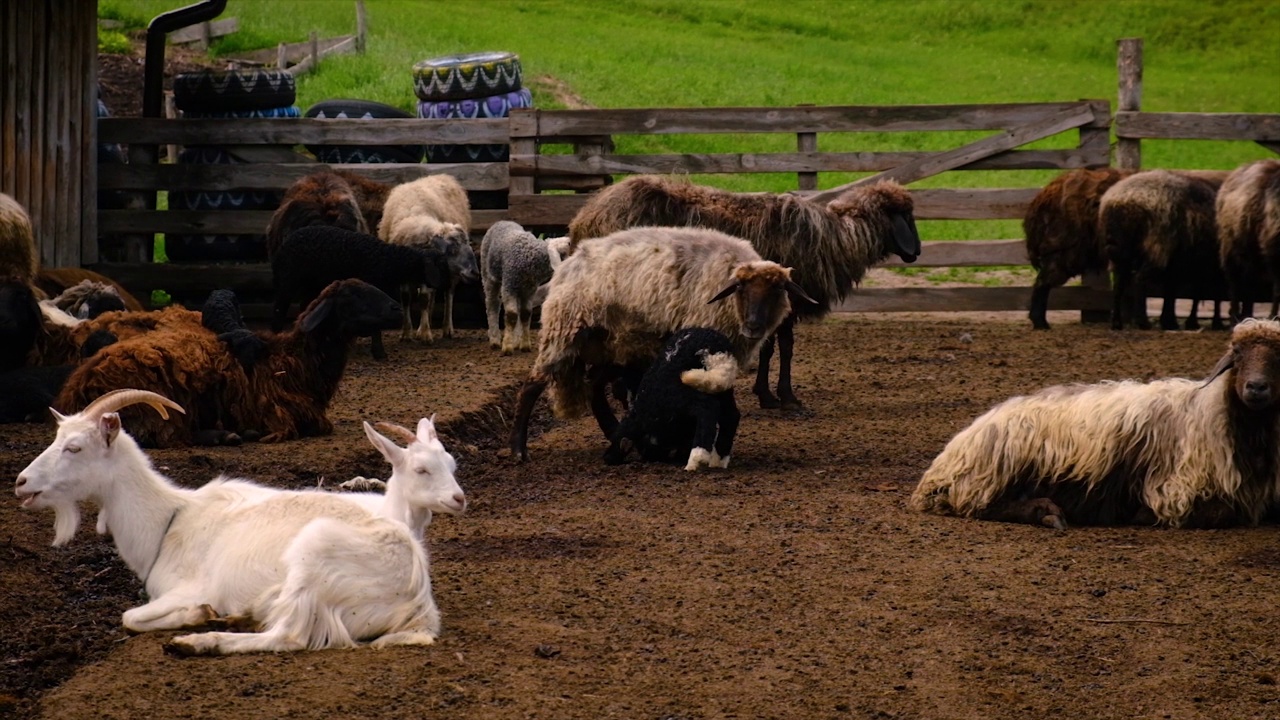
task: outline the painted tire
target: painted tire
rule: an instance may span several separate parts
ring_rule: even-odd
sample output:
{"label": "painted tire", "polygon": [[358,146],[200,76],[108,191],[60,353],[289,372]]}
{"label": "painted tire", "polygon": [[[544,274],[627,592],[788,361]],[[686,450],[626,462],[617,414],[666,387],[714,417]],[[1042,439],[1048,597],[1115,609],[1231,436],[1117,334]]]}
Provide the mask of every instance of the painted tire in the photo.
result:
{"label": "painted tire", "polygon": [[[532,95],[526,87],[517,91],[484,97],[451,101],[420,102],[418,106],[418,117],[431,119],[482,119],[507,117],[511,109],[527,108],[533,106]],[[505,144],[486,145],[430,145],[426,148],[428,161],[433,163],[506,162],[509,157],[509,146]]]}
{"label": "painted tire", "polygon": [[518,55],[508,52],[494,51],[437,57],[422,61],[414,65],[413,70],[415,93],[420,100],[433,101],[470,98],[509,93],[522,88],[522,69]]}
{"label": "painted tire", "polygon": [[[412,145],[404,146],[329,146],[307,145],[307,149],[321,162],[333,164],[356,163],[420,163],[423,155],[423,146]],[[413,116],[395,107],[370,101],[346,99],[324,100],[311,106],[305,113],[306,118],[356,118],[361,119],[412,118]]]}
{"label": "painted tire", "polygon": [[184,112],[225,112],[249,110],[263,110],[291,106],[296,102],[296,85],[293,75],[284,70],[259,70],[186,73],[177,75],[173,82],[174,99],[176,107]]}
{"label": "painted tire", "polygon": [[[217,262],[228,261],[251,262],[266,260],[265,236],[260,234],[246,235],[206,234],[192,235],[168,234],[166,238],[166,254],[172,262]],[[169,193],[169,208],[176,210],[272,210],[278,207],[282,197],[282,192],[266,190],[231,190],[215,192],[175,191]],[[177,161],[184,164],[233,164],[241,162],[222,147],[215,146],[192,146],[183,149]]]}
{"label": "painted tire", "polygon": [[301,109],[294,105],[280,107],[251,110],[227,110],[206,112],[190,111],[183,111],[183,118],[216,118],[220,119],[237,118],[251,119],[256,118],[298,118],[302,116]]}

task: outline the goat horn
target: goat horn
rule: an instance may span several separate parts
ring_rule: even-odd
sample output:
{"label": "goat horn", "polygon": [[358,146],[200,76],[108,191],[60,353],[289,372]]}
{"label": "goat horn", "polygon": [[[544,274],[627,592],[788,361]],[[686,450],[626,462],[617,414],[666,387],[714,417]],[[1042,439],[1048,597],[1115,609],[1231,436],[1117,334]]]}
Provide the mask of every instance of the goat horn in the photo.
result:
{"label": "goat horn", "polygon": [[135,404],[144,403],[152,407],[163,419],[168,419],[169,415],[165,408],[171,408],[185,415],[185,410],[179,405],[166,397],[150,391],[135,389],[118,389],[106,393],[93,401],[81,411],[81,415],[97,417],[110,413]]}
{"label": "goat horn", "polygon": [[416,435],[405,427],[393,423],[385,422],[377,422],[374,427],[386,434],[396,437],[410,445],[418,440]]}

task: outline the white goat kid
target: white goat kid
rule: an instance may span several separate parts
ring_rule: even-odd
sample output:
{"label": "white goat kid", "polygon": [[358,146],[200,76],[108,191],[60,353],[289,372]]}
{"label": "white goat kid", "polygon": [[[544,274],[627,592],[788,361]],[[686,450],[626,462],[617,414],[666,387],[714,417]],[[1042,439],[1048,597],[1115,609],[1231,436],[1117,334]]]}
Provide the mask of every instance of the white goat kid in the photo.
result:
{"label": "white goat kid", "polygon": [[167,418],[166,407],[182,411],[177,404],[153,392],[119,389],[101,396],[78,414],[58,417],[55,441],[18,476],[15,491],[25,507],[55,509],[55,546],[70,542],[80,522],[78,502],[94,500],[123,560],[142,580],[152,601],[123,613],[123,625],[133,633],[198,626],[221,616],[249,617],[261,621],[263,633],[213,632],[175,637],[170,646],[181,654],[212,654],[352,647],[369,640],[376,647],[400,644],[430,644],[439,633],[440,617],[432,596],[426,552],[404,523],[383,518],[340,496],[324,492],[276,490],[221,476],[195,491],[178,487],[154,470],[148,458],[121,426],[118,409],[145,402]]}
{"label": "white goat kid", "polygon": [[[386,482],[361,477],[342,483],[339,487],[355,489],[384,488],[386,493],[358,492],[340,495],[383,517],[403,522],[421,542],[434,512],[460,516],[465,511],[468,501],[455,477],[456,462],[443,446],[435,429],[434,417],[419,419],[416,434],[397,424],[378,422],[375,427],[364,421],[363,426],[366,436],[392,467],[392,474]],[[405,442],[407,446],[402,448],[389,438],[379,433],[378,429]]]}

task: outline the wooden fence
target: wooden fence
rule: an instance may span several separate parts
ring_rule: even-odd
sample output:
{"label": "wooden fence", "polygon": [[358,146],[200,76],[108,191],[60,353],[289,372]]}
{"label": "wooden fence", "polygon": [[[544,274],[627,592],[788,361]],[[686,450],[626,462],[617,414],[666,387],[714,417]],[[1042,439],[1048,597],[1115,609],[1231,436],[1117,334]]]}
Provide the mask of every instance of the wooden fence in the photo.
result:
{"label": "wooden fence", "polygon": [[[819,172],[875,173],[850,185],[890,176],[905,184],[947,171],[1064,169],[1107,166],[1111,163],[1110,132],[1116,131],[1119,164],[1136,168],[1141,138],[1250,139],[1280,153],[1280,114],[1141,113],[1141,41],[1122,40],[1119,53],[1120,109],[1113,120],[1107,100],[1025,104],[593,110],[515,110],[508,119],[461,121],[436,120],[266,119],[219,120],[105,119],[99,122],[100,141],[150,145],[213,145],[226,147],[246,164],[226,165],[131,164],[99,167],[100,188],[127,191],[281,189],[324,166],[293,150],[300,145],[407,145],[510,144],[510,160],[502,163],[344,165],[375,180],[396,184],[428,174],[449,173],[470,191],[506,191],[507,208],[473,210],[473,229],[478,235],[499,219],[510,219],[535,230],[562,231],[593,190],[622,175],[641,173],[717,174],[796,173],[798,192],[824,201],[842,188],[816,191]],[[182,265],[139,262],[146,250],[136,245],[127,262],[102,263],[94,266],[142,296],[159,287],[178,295],[201,295],[219,286],[250,295],[266,295],[271,275],[266,264]],[[1021,310],[1028,306],[1030,287],[857,289],[841,309],[867,311]],[[271,211],[103,210],[97,220],[103,234],[250,234],[264,231]],[[1039,187],[913,190],[917,219],[1019,219]],[[794,134],[795,152],[691,154],[618,154],[613,147],[620,136],[725,134]],[[995,131],[979,140],[942,152],[819,152],[818,137],[829,133]],[[927,243],[916,266],[1026,266],[1027,259],[1022,239]],[[1105,310],[1110,302],[1106,277],[1096,276],[1052,294],[1052,309]],[[1019,146],[1067,131],[1077,132],[1076,145],[1065,149],[1019,150]],[[543,154],[552,145],[572,145],[571,154]]]}

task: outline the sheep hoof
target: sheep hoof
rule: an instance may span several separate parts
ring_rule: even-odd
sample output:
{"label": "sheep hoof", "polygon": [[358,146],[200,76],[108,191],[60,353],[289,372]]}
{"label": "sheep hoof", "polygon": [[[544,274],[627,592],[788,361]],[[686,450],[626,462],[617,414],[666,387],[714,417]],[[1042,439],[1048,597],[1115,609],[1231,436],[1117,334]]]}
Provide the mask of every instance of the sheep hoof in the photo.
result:
{"label": "sheep hoof", "polygon": [[1067,526],[1064,520],[1058,515],[1049,514],[1044,516],[1040,521],[1042,525],[1061,531],[1067,530]]}
{"label": "sheep hoof", "polygon": [[781,401],[778,398],[767,391],[761,392],[757,391],[757,395],[759,399],[759,404],[761,408],[768,409],[776,409],[782,407]]}
{"label": "sheep hoof", "polygon": [[691,451],[685,469],[687,471],[695,471],[704,466],[708,467],[712,466],[714,456],[711,452],[703,448],[694,447]]}
{"label": "sheep hoof", "polygon": [[781,401],[781,409],[788,411],[802,411],[806,408],[801,401],[794,397],[790,397]]}

